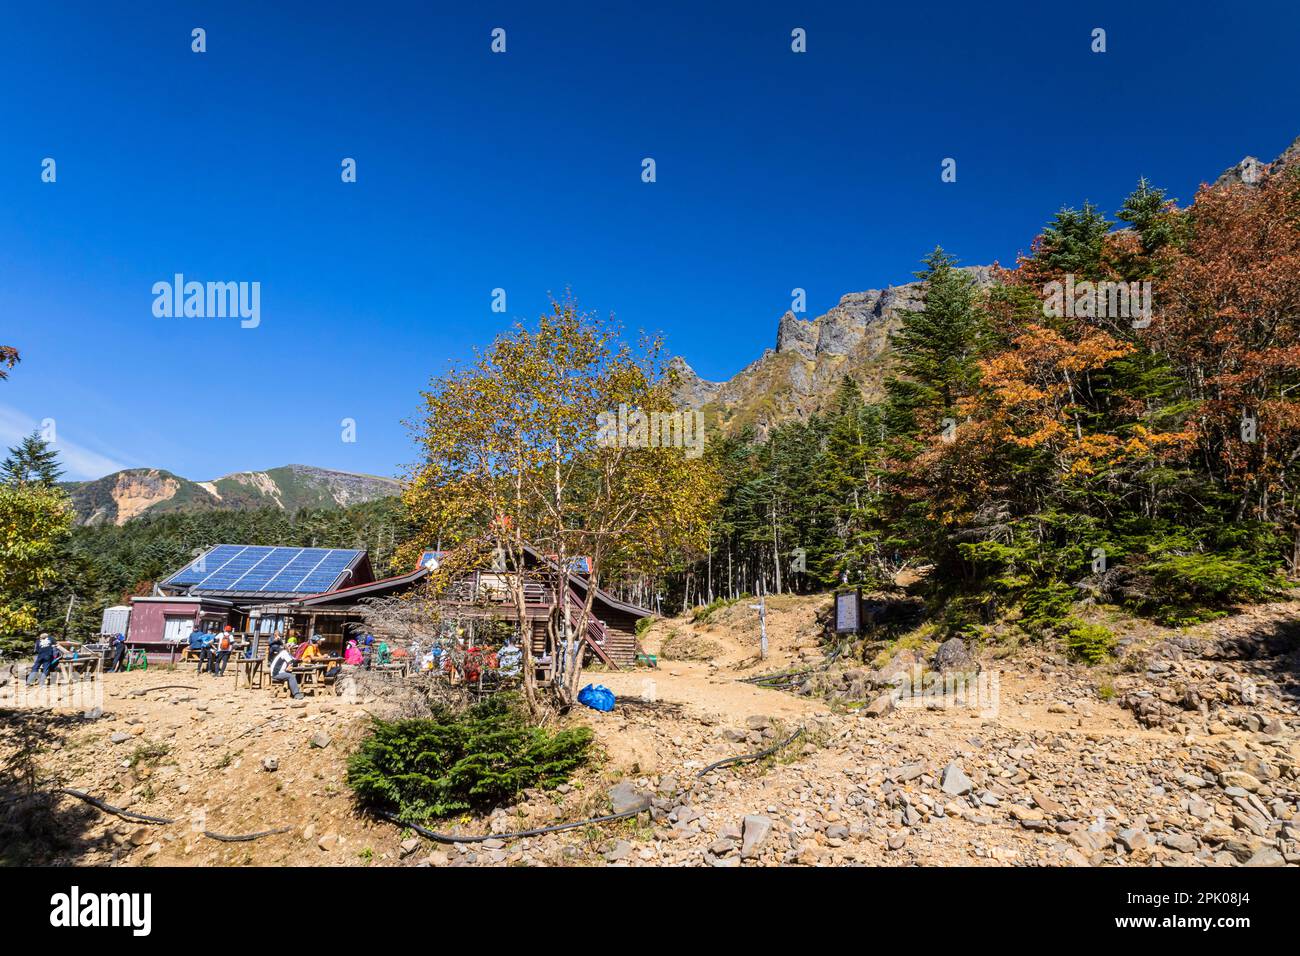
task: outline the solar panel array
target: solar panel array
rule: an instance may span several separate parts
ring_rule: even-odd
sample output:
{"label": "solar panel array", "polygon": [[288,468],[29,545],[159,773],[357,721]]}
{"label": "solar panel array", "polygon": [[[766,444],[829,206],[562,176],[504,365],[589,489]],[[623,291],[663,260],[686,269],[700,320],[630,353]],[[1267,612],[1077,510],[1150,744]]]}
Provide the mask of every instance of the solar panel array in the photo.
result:
{"label": "solar panel array", "polygon": [[218,545],[172,576],[164,583],[170,586],[187,587],[194,591],[313,594],[330,590],[341,575],[363,552],[343,549]]}

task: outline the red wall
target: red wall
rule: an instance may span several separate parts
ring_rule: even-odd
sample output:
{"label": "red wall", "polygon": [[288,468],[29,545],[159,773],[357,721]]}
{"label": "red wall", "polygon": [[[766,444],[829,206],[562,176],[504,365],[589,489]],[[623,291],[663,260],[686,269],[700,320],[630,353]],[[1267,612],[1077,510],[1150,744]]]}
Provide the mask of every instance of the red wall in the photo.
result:
{"label": "red wall", "polygon": [[159,601],[133,602],[127,637],[129,644],[157,645],[164,648],[165,617],[169,615],[187,615],[191,617],[197,630],[204,611],[210,616],[216,613],[224,616],[226,608],[220,607],[205,606],[200,603]]}

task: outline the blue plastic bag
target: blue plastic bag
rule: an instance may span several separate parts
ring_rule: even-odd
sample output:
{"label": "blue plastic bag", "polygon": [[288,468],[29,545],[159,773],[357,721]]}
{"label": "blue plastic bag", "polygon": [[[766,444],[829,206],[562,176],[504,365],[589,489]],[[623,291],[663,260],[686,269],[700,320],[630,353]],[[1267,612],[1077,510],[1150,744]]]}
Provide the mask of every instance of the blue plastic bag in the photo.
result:
{"label": "blue plastic bag", "polygon": [[578,702],[598,711],[608,712],[614,709],[616,700],[614,693],[603,685],[596,685],[588,684],[579,693],[577,697]]}

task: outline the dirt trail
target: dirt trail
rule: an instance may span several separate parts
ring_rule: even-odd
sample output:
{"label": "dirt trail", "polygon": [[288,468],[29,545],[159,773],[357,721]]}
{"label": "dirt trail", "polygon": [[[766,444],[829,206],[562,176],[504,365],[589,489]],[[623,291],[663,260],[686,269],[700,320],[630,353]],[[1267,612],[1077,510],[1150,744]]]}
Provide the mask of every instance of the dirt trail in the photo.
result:
{"label": "dirt trail", "polygon": [[[1239,667],[1199,657],[1199,641],[1263,631],[1295,618],[1298,605],[1277,605],[1183,633],[1122,621],[1127,653],[1182,644],[1150,665],[1085,669],[1038,645],[984,656],[985,669],[998,675],[998,699],[993,710],[897,708],[876,718],[839,692],[811,697],[753,686],[740,678],[823,665],[817,620],[831,599],[783,596],[769,600],[769,658],[758,660],[758,621],[746,602],[717,610],[704,621],[657,621],[642,641],[660,666],[589,674],[623,701],[612,714],[579,708],[562,722],[589,724],[597,736],[599,759],[560,791],[533,794],[484,818],[446,822],[464,833],[497,833],[591,816],[608,808],[606,790],[619,778],[654,795],[654,820],[471,847],[437,848],[357,813],[343,781],[348,754],[385,698],[289,700],[181,669],[108,675],[101,717],[89,721],[69,711],[40,760],[60,782],[136,812],[176,819],[165,827],[127,823],[64,798],[59,812],[75,839],[49,862],[121,865],[565,865],[575,863],[651,865],[1035,864],[1295,862],[1300,829],[1300,722],[1294,698],[1254,670],[1261,701],[1247,710],[1231,707]],[[719,759],[762,750],[801,725],[808,733],[775,759],[694,779],[700,768]],[[1148,693],[1182,715],[1177,726],[1143,726],[1120,699]],[[774,828],[759,850],[741,854],[740,820],[758,815]],[[247,833],[285,826],[293,830],[241,845],[217,843],[201,832]],[[1218,702],[1208,716],[1183,709],[1188,686]],[[865,664],[843,660],[821,674],[831,686]],[[951,764],[969,776],[970,789],[942,788]],[[133,693],[167,684],[196,687]]]}

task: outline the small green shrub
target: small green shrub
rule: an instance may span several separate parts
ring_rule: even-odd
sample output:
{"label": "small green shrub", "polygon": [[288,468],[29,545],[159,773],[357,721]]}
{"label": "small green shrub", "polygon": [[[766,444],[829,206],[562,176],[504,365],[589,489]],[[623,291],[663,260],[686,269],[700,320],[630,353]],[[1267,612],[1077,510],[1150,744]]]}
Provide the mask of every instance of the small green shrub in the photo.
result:
{"label": "small green shrub", "polygon": [[590,728],[582,727],[553,733],[530,724],[515,700],[507,695],[498,695],[459,713],[443,707],[432,717],[386,721],[375,719],[371,733],[349,759],[346,780],[363,806],[391,811],[408,823],[499,805],[529,787],[553,788],[565,782],[573,771],[586,761],[592,740]]}
{"label": "small green shrub", "polygon": [[1149,562],[1142,570],[1152,578],[1151,600],[1156,606],[1156,616],[1164,624],[1185,624],[1215,616],[1203,612],[1223,610],[1234,604],[1261,602],[1278,592],[1280,582],[1274,569],[1266,559],[1243,553],[1230,554],[1200,553],[1164,555]]}
{"label": "small green shrub", "polygon": [[1068,620],[1076,592],[1075,587],[1060,581],[1051,581],[1045,585],[1028,590],[1021,603],[1022,614],[1018,624],[1025,632],[1034,637],[1040,637],[1046,633],[1052,633]]}
{"label": "small green shrub", "polygon": [[1098,664],[1108,659],[1115,645],[1115,635],[1105,626],[1074,621],[1065,636],[1065,641],[1071,657],[1089,664]]}

